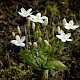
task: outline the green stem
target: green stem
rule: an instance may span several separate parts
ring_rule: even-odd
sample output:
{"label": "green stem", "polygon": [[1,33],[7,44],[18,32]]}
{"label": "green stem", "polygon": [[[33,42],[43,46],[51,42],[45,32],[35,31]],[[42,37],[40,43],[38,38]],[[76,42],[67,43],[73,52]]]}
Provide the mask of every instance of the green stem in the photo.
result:
{"label": "green stem", "polygon": [[42,79],[44,80],[48,80],[48,71],[50,70],[43,70],[43,74]]}
{"label": "green stem", "polygon": [[[36,30],[34,36],[35,34],[35,39],[39,36],[40,24],[38,23],[36,23]],[[37,33],[37,31],[38,31],[38,32]]]}
{"label": "green stem", "polygon": [[39,30],[40,26],[40,24],[38,23],[36,23],[36,29]]}
{"label": "green stem", "polygon": [[44,36],[44,35],[46,31],[46,25],[43,26],[42,36]]}
{"label": "green stem", "polygon": [[[27,27],[25,24],[25,30],[26,42],[26,46],[28,50],[28,36]],[[26,16],[26,24],[28,23],[28,20]]]}

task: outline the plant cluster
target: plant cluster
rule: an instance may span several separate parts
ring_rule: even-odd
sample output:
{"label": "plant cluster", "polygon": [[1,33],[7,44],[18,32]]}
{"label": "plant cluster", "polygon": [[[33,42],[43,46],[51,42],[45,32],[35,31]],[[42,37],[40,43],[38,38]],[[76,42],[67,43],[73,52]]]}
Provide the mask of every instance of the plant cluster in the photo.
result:
{"label": "plant cluster", "polygon": [[[37,70],[42,71],[43,75],[42,74],[42,78],[47,79],[48,79],[48,74],[50,70],[57,70],[59,71],[68,70],[68,69],[61,61],[57,59],[59,55],[60,56],[61,55],[63,50],[64,50],[64,46],[66,41],[72,41],[72,39],[70,39],[71,35],[71,33],[69,33],[65,34],[63,30],[58,26],[57,31],[59,35],[56,35],[55,37],[55,31],[54,27],[53,27],[49,25],[48,26],[49,21],[47,16],[42,16],[41,13],[37,13],[36,15],[33,15],[32,8],[28,9],[27,11],[23,8],[21,8],[21,12],[18,12],[21,16],[26,18],[26,25],[24,29],[25,31],[25,36],[22,37],[22,34],[19,26],[17,26],[18,34],[20,35],[15,35],[15,34],[13,31],[12,34],[16,39],[17,40],[11,40],[11,43],[21,47],[21,49],[19,53],[27,64],[33,68]],[[63,19],[63,25],[65,29],[67,29],[66,33],[67,32],[71,29],[74,30],[80,26],[78,25],[74,25],[74,24],[73,20],[70,20],[69,23],[65,20],[67,19]],[[58,52],[58,54],[56,54],[56,51],[59,49],[57,48],[61,49]],[[59,40],[57,40],[57,38],[61,39],[61,41]],[[55,75],[55,72],[54,73]]]}

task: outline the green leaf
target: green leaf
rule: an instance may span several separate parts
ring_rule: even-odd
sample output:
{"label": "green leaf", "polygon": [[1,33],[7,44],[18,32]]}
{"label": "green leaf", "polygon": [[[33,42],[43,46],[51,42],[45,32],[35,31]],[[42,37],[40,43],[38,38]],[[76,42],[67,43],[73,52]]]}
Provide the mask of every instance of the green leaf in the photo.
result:
{"label": "green leaf", "polygon": [[29,65],[35,69],[41,70],[40,69],[40,68],[38,64],[36,62],[34,57],[33,59],[33,55],[27,50],[21,50],[20,54],[27,64]]}
{"label": "green leaf", "polygon": [[26,54],[24,60],[25,58],[25,62],[29,65],[35,69],[40,69],[39,66],[39,64],[38,66],[35,60],[32,56],[33,55],[30,55]]}
{"label": "green leaf", "polygon": [[58,61],[51,61],[47,63],[46,66],[47,69],[52,69],[61,70],[59,71],[63,70],[67,70],[68,69],[62,62]]}
{"label": "green leaf", "polygon": [[53,62],[51,61],[47,63],[45,67],[47,69],[55,69],[55,66],[53,66]]}

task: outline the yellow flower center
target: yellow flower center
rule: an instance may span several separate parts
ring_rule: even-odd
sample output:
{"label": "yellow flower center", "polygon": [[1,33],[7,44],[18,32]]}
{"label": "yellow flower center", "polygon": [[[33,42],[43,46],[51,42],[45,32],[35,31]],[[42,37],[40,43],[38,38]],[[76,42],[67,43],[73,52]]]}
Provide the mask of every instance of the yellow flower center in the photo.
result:
{"label": "yellow flower center", "polygon": [[39,19],[40,17],[38,14],[37,18]]}

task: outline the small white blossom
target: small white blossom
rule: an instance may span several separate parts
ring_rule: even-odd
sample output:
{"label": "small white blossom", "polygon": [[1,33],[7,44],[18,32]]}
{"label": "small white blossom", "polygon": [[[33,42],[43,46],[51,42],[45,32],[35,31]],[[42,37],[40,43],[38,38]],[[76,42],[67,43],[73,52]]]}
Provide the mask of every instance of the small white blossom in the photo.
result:
{"label": "small white blossom", "polygon": [[41,13],[37,13],[35,17],[35,15],[30,15],[29,19],[34,22],[44,23],[44,21],[42,20],[46,19],[46,16],[42,16],[41,18]]}
{"label": "small white blossom", "polygon": [[22,12],[18,12],[22,17],[26,17],[31,15],[32,13],[31,14],[32,8],[31,8],[26,11],[22,6],[21,11]]}
{"label": "small white blossom", "polygon": [[56,35],[57,38],[61,39],[62,42],[71,41],[73,40],[71,39],[69,39],[71,35],[71,33],[69,33],[65,34],[63,30],[61,30],[61,34],[60,35]]}
{"label": "small white blossom", "polygon": [[74,25],[74,21],[72,20],[70,20],[68,24],[67,21],[64,25],[65,28],[69,30],[71,29],[74,30],[80,26],[78,25]]}
{"label": "small white blossom", "polygon": [[25,40],[25,36],[24,36],[20,39],[19,35],[16,35],[16,40],[12,40],[10,41],[11,43],[17,45],[15,46],[20,46],[24,47],[25,45],[25,43],[23,43]]}

